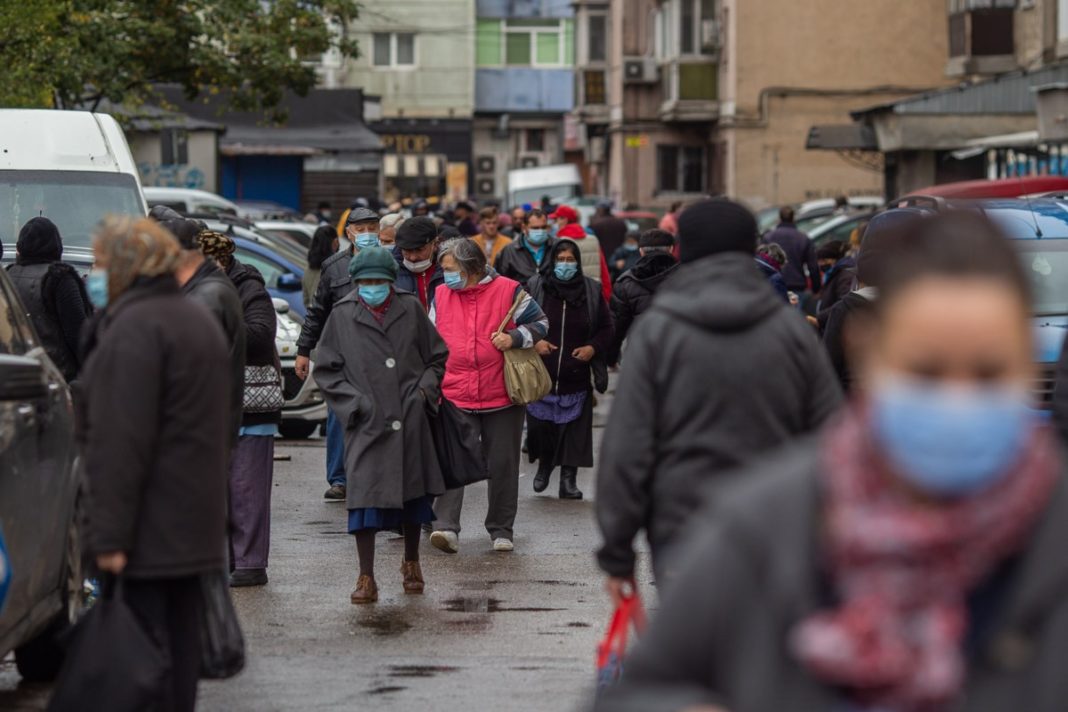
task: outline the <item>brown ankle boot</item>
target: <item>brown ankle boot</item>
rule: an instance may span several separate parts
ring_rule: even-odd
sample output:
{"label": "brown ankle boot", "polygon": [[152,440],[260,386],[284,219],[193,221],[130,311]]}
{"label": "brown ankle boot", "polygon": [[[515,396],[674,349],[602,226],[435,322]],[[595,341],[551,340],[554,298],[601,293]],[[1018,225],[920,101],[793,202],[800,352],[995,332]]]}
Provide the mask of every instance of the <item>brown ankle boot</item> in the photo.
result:
{"label": "brown ankle boot", "polygon": [[401,572],[403,576],[403,586],[405,594],[423,594],[425,586],[419,561],[404,561],[401,568]]}
{"label": "brown ankle boot", "polygon": [[361,575],[358,579],[355,590],[351,594],[350,599],[352,604],[366,604],[373,603],[378,601],[378,591],[376,583],[372,577],[365,575]]}

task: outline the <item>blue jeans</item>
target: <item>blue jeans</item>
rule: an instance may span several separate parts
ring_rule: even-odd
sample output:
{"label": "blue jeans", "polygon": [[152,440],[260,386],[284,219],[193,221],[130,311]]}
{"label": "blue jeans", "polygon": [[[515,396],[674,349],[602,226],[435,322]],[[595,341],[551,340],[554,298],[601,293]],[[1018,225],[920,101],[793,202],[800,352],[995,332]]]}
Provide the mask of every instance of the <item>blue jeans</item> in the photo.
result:
{"label": "blue jeans", "polygon": [[329,484],[345,486],[347,481],[344,465],[344,428],[331,409],[329,409],[326,423],[327,479]]}

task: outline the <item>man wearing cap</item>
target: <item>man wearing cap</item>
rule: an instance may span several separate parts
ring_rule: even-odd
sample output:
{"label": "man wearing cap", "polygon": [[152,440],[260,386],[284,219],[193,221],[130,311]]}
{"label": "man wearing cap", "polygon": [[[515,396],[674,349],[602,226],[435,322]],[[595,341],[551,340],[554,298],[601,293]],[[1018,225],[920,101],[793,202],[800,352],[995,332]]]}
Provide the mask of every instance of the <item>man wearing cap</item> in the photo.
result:
{"label": "man wearing cap", "polygon": [[557,229],[555,237],[559,239],[568,239],[575,241],[581,253],[582,273],[600,283],[602,287],[602,292],[607,302],[611,299],[611,288],[612,284],[605,257],[598,239],[595,235],[590,235],[578,224],[579,216],[574,209],[566,205],[561,205],[548,217],[555,222]]}
{"label": "man wearing cap", "polygon": [[602,251],[606,255],[612,255],[622,246],[628,233],[628,228],[626,222],[612,213],[611,203],[607,201],[598,201],[596,208],[596,213],[589,226],[599,240]]}
{"label": "man wearing cap", "polygon": [[494,265],[497,272],[524,285],[536,274],[551,263],[551,255],[557,239],[550,237],[548,226],[548,217],[539,209],[535,209],[530,212],[525,223],[518,223],[516,239],[502,250]]}
{"label": "man wearing cap", "polygon": [[398,264],[396,286],[398,290],[412,292],[418,297],[424,309],[429,312],[433,302],[436,288],[444,282],[442,268],[436,263],[437,249],[437,228],[430,217],[414,217],[404,222],[398,230],[393,255]]}
{"label": "man wearing cap", "polygon": [[[295,363],[296,375],[303,380],[309,375],[311,363],[310,354],[316,347],[333,306],[355,289],[348,272],[349,262],[360,248],[378,246],[377,232],[379,221],[378,214],[366,207],[355,207],[349,213],[339,252],[324,261],[321,267],[321,277],[313,302],[308,309],[297,344],[298,354]],[[330,485],[323,498],[333,502],[343,502],[346,497],[346,479],[344,467],[343,428],[332,411],[328,409],[327,424],[327,478]]]}

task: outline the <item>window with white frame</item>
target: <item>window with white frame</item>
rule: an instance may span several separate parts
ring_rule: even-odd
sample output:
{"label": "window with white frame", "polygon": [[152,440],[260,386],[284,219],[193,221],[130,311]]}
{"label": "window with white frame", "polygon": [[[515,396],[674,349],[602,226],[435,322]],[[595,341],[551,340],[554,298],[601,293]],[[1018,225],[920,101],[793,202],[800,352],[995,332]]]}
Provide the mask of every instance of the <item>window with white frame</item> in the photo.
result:
{"label": "window with white frame", "polygon": [[602,13],[592,13],[587,16],[587,39],[586,50],[588,63],[602,63],[607,61],[607,16]]}
{"label": "window with white frame", "polygon": [[1068,43],[1068,0],[1057,0],[1057,35],[1058,43]]}
{"label": "window with white frame", "polygon": [[713,52],[715,43],[713,39],[718,33],[715,23],[715,0],[668,0],[661,7],[655,19],[656,53],[659,58],[670,58],[682,55],[699,55]]}
{"label": "window with white frame", "polygon": [[415,46],[415,33],[373,33],[373,49],[372,58],[373,66],[382,68],[397,67],[414,67],[416,63]]}
{"label": "window with white frame", "polygon": [[569,64],[564,54],[565,44],[564,24],[556,19],[510,19],[503,23],[504,41],[504,64],[510,66],[533,66],[538,67],[561,66]]}

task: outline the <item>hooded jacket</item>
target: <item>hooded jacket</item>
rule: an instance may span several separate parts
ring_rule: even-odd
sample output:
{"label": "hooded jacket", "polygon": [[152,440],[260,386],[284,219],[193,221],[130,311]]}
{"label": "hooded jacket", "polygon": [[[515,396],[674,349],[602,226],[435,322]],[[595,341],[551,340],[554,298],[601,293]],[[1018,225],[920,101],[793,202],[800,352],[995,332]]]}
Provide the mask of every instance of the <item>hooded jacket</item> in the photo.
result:
{"label": "hooded jacket", "polygon": [[618,363],[623,343],[627,336],[635,319],[651,307],[655,293],[668,277],[672,275],[680,265],[672,255],[660,252],[652,252],[642,257],[632,269],[622,274],[613,287],[612,295],[609,303],[614,321],[615,333],[612,347],[608,356],[611,364]]}
{"label": "hooded jacket", "polygon": [[247,337],[241,301],[233,284],[224,272],[211,260],[206,259],[182,288],[182,294],[206,307],[215,317],[227,338],[230,374],[230,410],[231,438],[235,444],[241,424],[243,412],[244,376]]}
{"label": "hooded jacket", "polygon": [[603,250],[597,237],[589,234],[577,223],[570,223],[559,230],[556,236],[557,239],[571,239],[577,244],[581,253],[581,262],[584,274],[600,283],[603,295],[607,302],[611,297],[612,282]]}
{"label": "hooded jacket", "polygon": [[642,528],[646,530],[656,565],[685,526],[696,505],[696,494],[707,481],[822,425],[841,402],[841,393],[826,355],[814,333],[799,313],[781,302],[757,268],[751,255],[732,251],[707,257],[683,266],[658,293],[651,308],[631,334],[627,358],[603,442],[598,478],[596,511],[604,543],[598,554],[600,566],[611,576],[630,576],[634,569],[633,539]]}
{"label": "hooded jacket", "polygon": [[[263,366],[272,365],[281,371],[276,346],[277,315],[270,295],[267,291],[263,277],[256,268],[234,259],[226,272],[237,291],[242,307],[246,339],[246,366]],[[281,422],[281,410],[270,413],[243,413],[242,426]]]}

